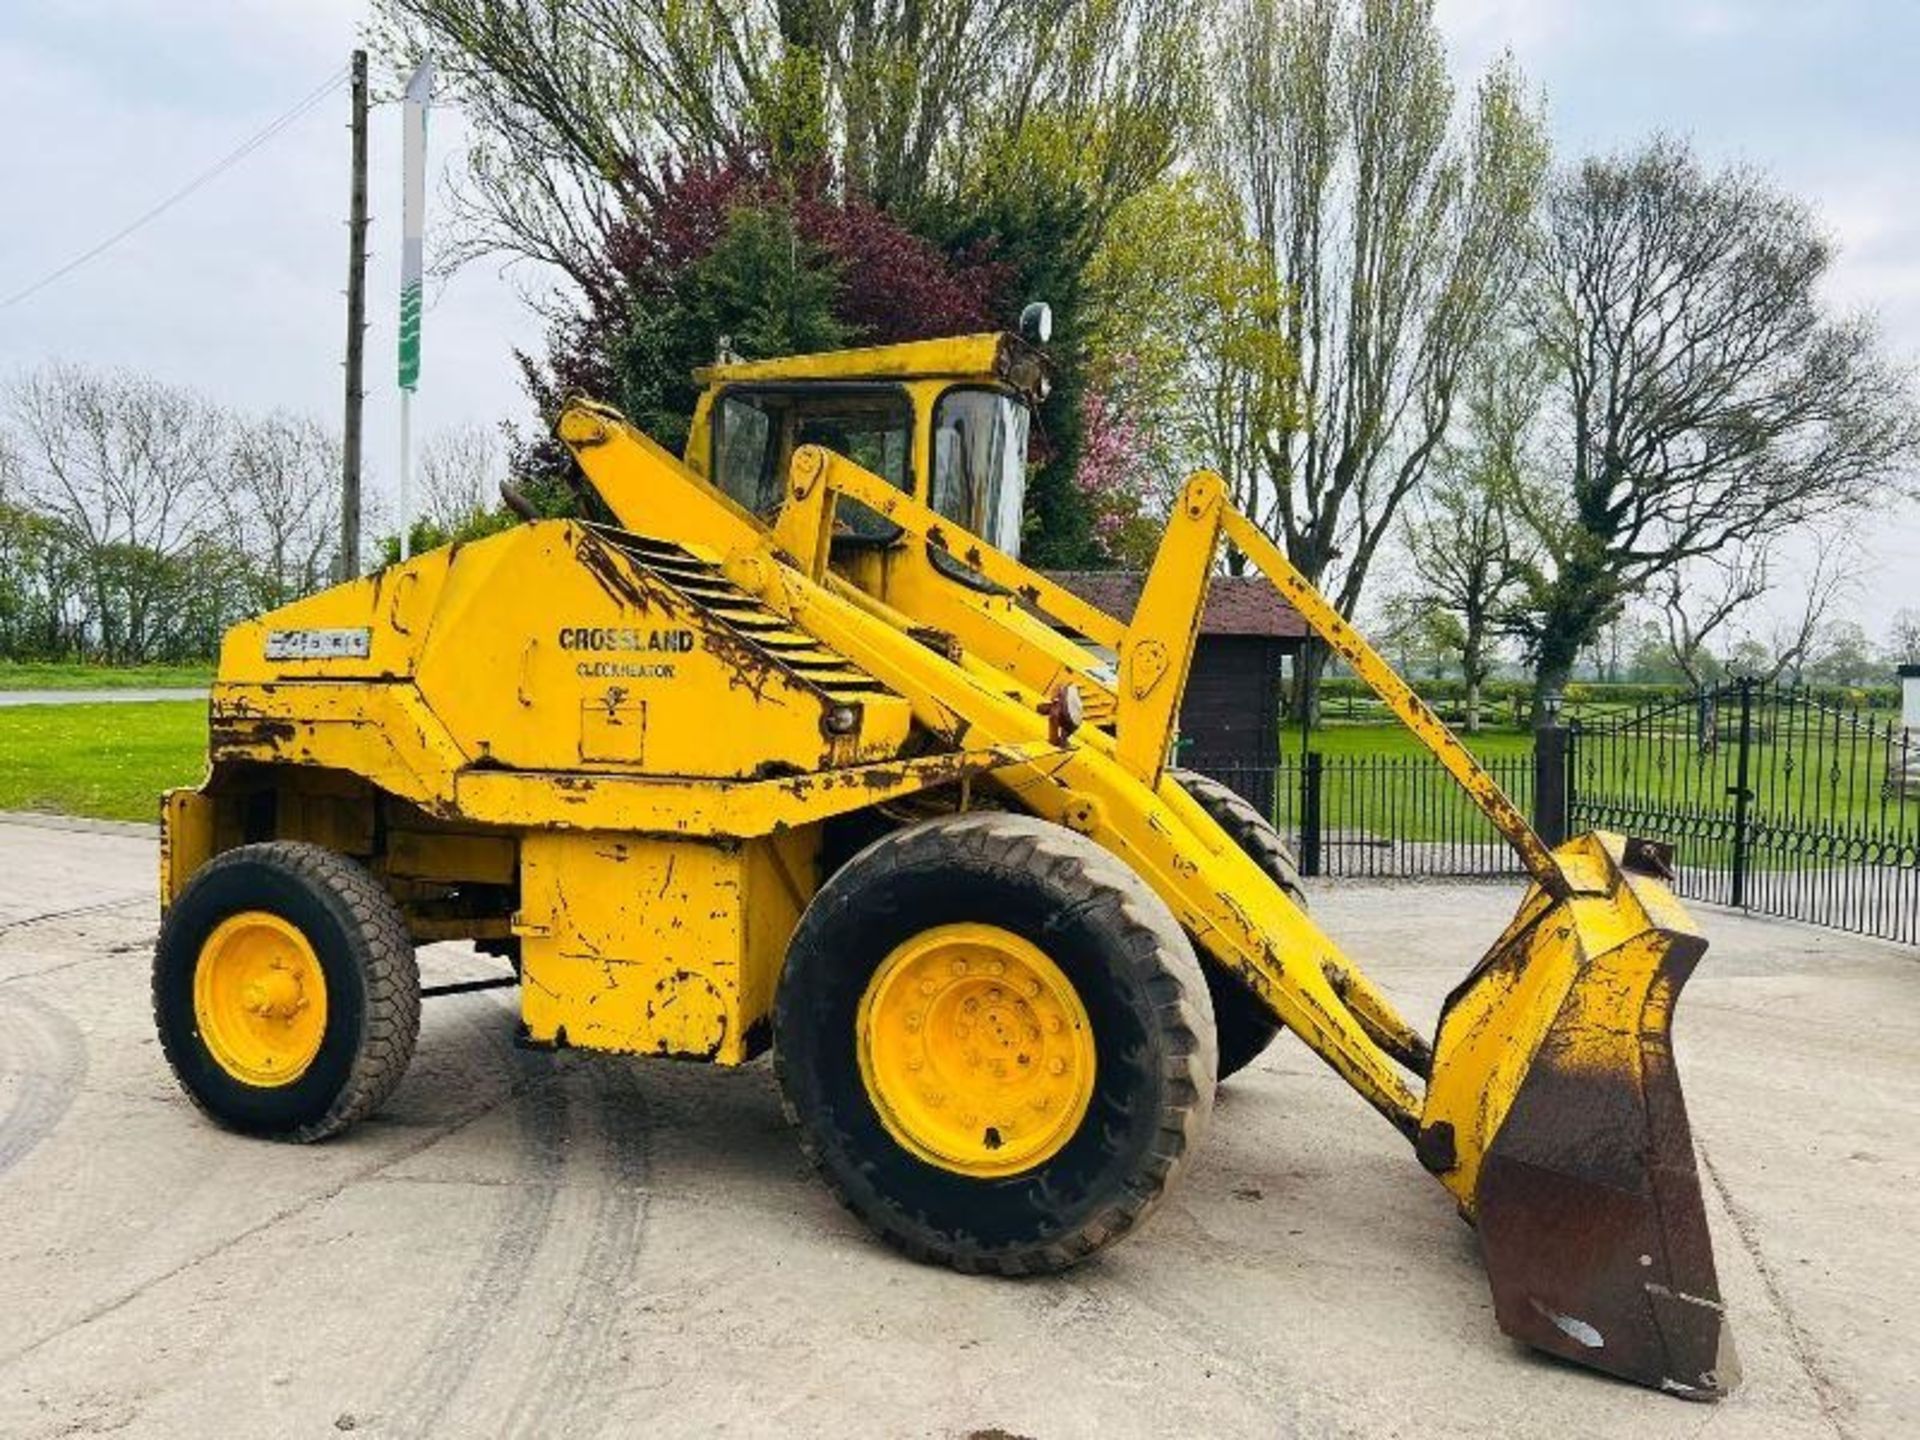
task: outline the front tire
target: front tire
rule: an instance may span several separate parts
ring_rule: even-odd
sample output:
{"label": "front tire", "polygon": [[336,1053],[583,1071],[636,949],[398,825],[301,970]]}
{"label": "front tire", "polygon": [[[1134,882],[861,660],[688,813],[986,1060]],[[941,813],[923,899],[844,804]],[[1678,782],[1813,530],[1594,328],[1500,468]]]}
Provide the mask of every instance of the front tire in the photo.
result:
{"label": "front tire", "polygon": [[382,1105],[403,1076],[417,1039],[421,998],[416,959],[404,918],[384,888],[360,864],[316,845],[282,841],[241,847],[218,856],[194,875],[167,913],[156,944],[152,991],[156,1023],[166,1057],[188,1097],[217,1123],[248,1135],[308,1143],[338,1134]]}
{"label": "front tire", "polygon": [[1131,1230],[1153,1209],[1195,1150],[1211,1110],[1217,1064],[1207,991],[1188,940],[1164,905],[1130,869],[1083,836],[1027,815],[980,812],[925,821],[874,842],[831,878],[811,903],[793,937],[775,1009],[775,1071],[803,1149],[835,1194],[887,1241],[917,1260],[1010,1275],[1062,1270]]}
{"label": "front tire", "polygon": [[[1308,908],[1294,857],[1281,836],[1254,805],[1224,783],[1194,771],[1175,769],[1169,773],[1235,844],[1301,911]],[[1223,1082],[1258,1059],[1280,1033],[1281,1025],[1247,985],[1213,957],[1195,947],[1213,1004],[1219,1045],[1219,1079]]]}

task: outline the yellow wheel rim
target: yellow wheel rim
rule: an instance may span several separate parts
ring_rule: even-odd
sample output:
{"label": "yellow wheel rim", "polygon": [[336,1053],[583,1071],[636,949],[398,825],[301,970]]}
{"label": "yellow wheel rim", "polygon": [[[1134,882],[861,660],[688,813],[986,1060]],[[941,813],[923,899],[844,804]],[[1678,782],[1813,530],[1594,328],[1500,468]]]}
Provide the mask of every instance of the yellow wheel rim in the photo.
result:
{"label": "yellow wheel rim", "polygon": [[213,1059],[232,1077],[254,1087],[278,1087],[293,1083],[309,1068],[320,1048],[328,1019],[325,977],[311,943],[296,925],[265,911],[245,911],[227,918],[206,939],[197,958],[194,980],[194,1007],[199,1033]]}
{"label": "yellow wheel rim", "polygon": [[1000,1177],[1028,1170],[1056,1154],[1078,1130],[1092,1098],[1096,1055],[1091,1023],[1071,981],[1040,949],[1018,936],[994,926],[968,923],[931,928],[892,950],[869,982],[857,1012],[857,1051],[863,1083],[887,1131],[906,1149],[928,1163],[970,1177]]}

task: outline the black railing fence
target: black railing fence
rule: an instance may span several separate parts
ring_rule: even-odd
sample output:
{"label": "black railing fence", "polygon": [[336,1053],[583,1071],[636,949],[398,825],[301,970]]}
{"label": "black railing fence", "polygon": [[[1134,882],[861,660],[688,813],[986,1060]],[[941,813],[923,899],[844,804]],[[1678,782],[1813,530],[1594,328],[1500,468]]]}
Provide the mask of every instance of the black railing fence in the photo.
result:
{"label": "black railing fence", "polygon": [[[1486,759],[1487,768],[1550,840],[1596,827],[1665,842],[1676,850],[1676,889],[1684,896],[1920,945],[1920,739],[1890,718],[1816,699],[1801,691],[1739,682],[1684,698],[1652,702],[1601,724],[1543,733],[1530,753]],[[1521,868],[1500,837],[1431,755],[1338,755],[1310,752],[1271,764],[1197,757],[1186,762],[1246,795],[1294,844],[1304,874],[1337,877],[1414,878],[1519,876]]]}
{"label": "black railing fence", "polygon": [[1889,718],[1815,699],[1802,691],[1745,680],[1678,700],[1648,704],[1611,722],[1573,730],[1570,749],[1570,819],[1575,829],[1604,828],[1667,841],[1675,847],[1679,894],[1908,943],[1920,943],[1920,739]]}
{"label": "black railing fence", "polygon": [[[1519,875],[1521,867],[1497,832],[1445,771],[1429,755],[1331,756],[1309,751],[1304,760],[1291,756],[1276,766],[1201,760],[1193,766],[1229,785],[1270,816],[1278,830],[1293,843],[1304,874],[1314,876],[1396,878]],[[1522,808],[1530,807],[1534,785],[1531,756],[1490,760],[1487,767]]]}

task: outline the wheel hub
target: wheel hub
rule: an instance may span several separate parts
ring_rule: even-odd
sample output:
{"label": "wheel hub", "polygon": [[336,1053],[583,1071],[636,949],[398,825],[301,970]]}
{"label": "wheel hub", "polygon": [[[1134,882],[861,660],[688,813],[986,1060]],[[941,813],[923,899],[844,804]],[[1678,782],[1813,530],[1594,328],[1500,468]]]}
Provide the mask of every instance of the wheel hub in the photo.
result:
{"label": "wheel hub", "polygon": [[327,998],[324,973],[310,941],[291,921],[265,911],[245,911],[227,918],[209,934],[198,955],[194,977],[194,1011],[199,1034],[213,1060],[227,1073],[246,1084],[265,1088],[290,1084],[300,1078],[316,1057],[326,1030]]}
{"label": "wheel hub", "polygon": [[882,1122],[897,1141],[922,1159],[957,1173],[984,1178],[1019,1173],[1057,1154],[1078,1129],[1092,1097],[1096,1055],[1090,1021],[1070,980],[1038,947],[1006,930],[990,925],[956,924],[928,930],[897,947],[878,967],[860,1003],[857,1034],[861,1075]]}

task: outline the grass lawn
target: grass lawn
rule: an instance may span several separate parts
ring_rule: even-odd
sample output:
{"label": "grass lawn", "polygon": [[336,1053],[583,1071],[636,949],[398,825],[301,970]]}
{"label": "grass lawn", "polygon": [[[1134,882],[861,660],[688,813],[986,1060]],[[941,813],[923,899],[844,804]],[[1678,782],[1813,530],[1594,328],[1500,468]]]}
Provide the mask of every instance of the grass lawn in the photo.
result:
{"label": "grass lawn", "polygon": [[[1312,731],[1312,748],[1325,756],[1380,757],[1425,755],[1429,753],[1419,739],[1394,720],[1383,724],[1323,725]],[[1459,735],[1469,748],[1482,761],[1498,761],[1531,755],[1534,742],[1530,733],[1489,729],[1476,736]],[[1282,731],[1282,752],[1285,760],[1296,763],[1301,749],[1298,728]]]}
{"label": "grass lawn", "polygon": [[110,819],[149,821],[157,819],[158,794],[165,788],[199,783],[205,771],[207,706],[199,700],[0,707],[0,809],[43,811]]}
{"label": "grass lawn", "polygon": [[[1824,865],[1854,837],[1863,845],[1911,843],[1920,835],[1920,798],[1888,783],[1888,751],[1869,737],[1847,742],[1836,756],[1833,739],[1795,732],[1755,740],[1748,756],[1755,843],[1749,862],[1758,870]],[[1582,806],[1575,819],[1675,841],[1685,864],[1723,867],[1731,862],[1732,802],[1728,797],[1737,751],[1731,740],[1704,754],[1694,743],[1689,719],[1678,725],[1621,740],[1589,737],[1577,754],[1574,784]],[[1414,736],[1397,725],[1331,723],[1314,730],[1311,745],[1323,758],[1321,820],[1326,831],[1364,837],[1469,843],[1494,840],[1493,828],[1440,770]],[[1531,805],[1533,736],[1504,728],[1462,738],[1525,811]],[[1300,804],[1299,733],[1287,731],[1273,793],[1276,822],[1284,832],[1297,828]]]}
{"label": "grass lawn", "polygon": [[0,691],[192,688],[208,686],[212,677],[211,663],[117,667],[77,663],[0,661]]}

